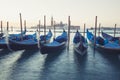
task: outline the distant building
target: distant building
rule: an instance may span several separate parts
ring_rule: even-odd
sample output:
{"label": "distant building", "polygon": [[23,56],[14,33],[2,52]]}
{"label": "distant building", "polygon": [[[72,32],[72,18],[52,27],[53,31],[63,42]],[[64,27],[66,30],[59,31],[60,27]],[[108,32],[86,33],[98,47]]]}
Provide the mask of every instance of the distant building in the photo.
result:
{"label": "distant building", "polygon": [[[68,29],[68,25],[67,24],[62,22],[63,21],[59,21],[61,22],[54,25],[56,29]],[[77,26],[71,25],[70,29],[72,30],[73,29],[77,29],[75,30],[80,29],[80,26]],[[53,29],[54,27],[50,25],[46,26],[47,29]],[[35,26],[30,27],[32,28],[36,28],[39,27],[39,25]],[[44,28],[44,25],[40,25],[41,30],[42,29]]]}
{"label": "distant building", "polygon": [[77,26],[71,25],[70,29],[71,27],[71,31],[72,29],[76,29],[77,30],[78,29],[79,31],[80,27],[81,26]]}

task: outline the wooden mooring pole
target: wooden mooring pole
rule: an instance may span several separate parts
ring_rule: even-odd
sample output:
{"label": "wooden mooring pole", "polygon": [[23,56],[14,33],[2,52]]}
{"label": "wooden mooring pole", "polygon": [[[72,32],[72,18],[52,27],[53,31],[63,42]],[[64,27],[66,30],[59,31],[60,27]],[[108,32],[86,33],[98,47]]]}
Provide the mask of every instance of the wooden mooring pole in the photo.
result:
{"label": "wooden mooring pole", "polygon": [[54,20],[54,38],[52,39],[55,39],[56,35],[56,31],[55,33],[56,27],[55,29],[56,22]]}
{"label": "wooden mooring pole", "polygon": [[70,29],[71,23],[70,16],[68,16],[68,47],[67,47],[69,51],[70,38]]}
{"label": "wooden mooring pole", "polygon": [[7,30],[9,33],[9,22],[7,20]]}
{"label": "wooden mooring pole", "polygon": [[22,17],[20,12],[20,22],[21,34],[23,30],[22,27]]}
{"label": "wooden mooring pole", "polygon": [[114,31],[114,38],[116,34],[116,25],[118,24],[115,24]]}
{"label": "wooden mooring pole", "polygon": [[86,24],[84,24],[84,30],[83,35],[85,38],[85,32]]}
{"label": "wooden mooring pole", "polygon": [[23,36],[22,31],[23,33],[22,26],[22,17],[20,12],[20,22],[21,34],[21,40],[23,40]]}
{"label": "wooden mooring pole", "polygon": [[45,38],[45,44],[46,42],[46,16],[44,14],[44,37],[45,35],[44,40]]}
{"label": "wooden mooring pole", "polygon": [[100,35],[100,33],[101,23],[99,23],[98,35],[99,37]]}
{"label": "wooden mooring pole", "polygon": [[1,33],[3,33],[2,22],[1,20]]}
{"label": "wooden mooring pole", "polygon": [[95,31],[94,36],[95,34],[94,39],[94,50],[96,46],[96,38],[97,26],[97,15],[95,18]]}
{"label": "wooden mooring pole", "polygon": [[26,20],[24,20],[24,29],[26,32]]}
{"label": "wooden mooring pole", "polygon": [[38,33],[40,37],[40,28],[41,22],[39,19],[39,22],[38,31],[39,33]]}

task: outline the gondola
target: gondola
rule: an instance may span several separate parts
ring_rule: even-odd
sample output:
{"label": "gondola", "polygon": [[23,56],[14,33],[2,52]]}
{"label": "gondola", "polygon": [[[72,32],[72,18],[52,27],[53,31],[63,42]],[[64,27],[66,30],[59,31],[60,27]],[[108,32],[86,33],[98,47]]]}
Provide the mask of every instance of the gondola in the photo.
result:
{"label": "gondola", "polygon": [[[32,35],[26,35],[21,38],[22,37],[14,38],[16,39],[12,38],[12,40],[10,37],[9,41],[10,49],[15,50],[24,50],[22,49],[29,50],[33,49],[32,50],[34,49],[38,49],[39,47],[38,46],[39,42],[37,38],[37,34],[35,33]],[[46,36],[47,40],[47,42],[50,41],[51,36],[52,38],[52,34],[51,29]]]}
{"label": "gondola", "polygon": [[21,34],[24,35],[25,35],[26,31],[21,32],[23,33],[16,34],[10,34],[6,33],[6,34],[1,33],[0,36],[0,49],[7,49],[9,45],[8,43],[8,39],[12,39],[20,37]]}
{"label": "gondola", "polygon": [[114,42],[119,43],[119,41],[120,37],[114,37],[104,32],[102,32],[102,37],[110,41]]}
{"label": "gondola", "polygon": [[[95,38],[97,39],[94,39],[95,36],[90,32],[87,30],[87,37],[92,46],[96,48],[95,49],[101,52],[108,53],[113,53],[111,54],[116,53],[114,54],[118,53],[116,54],[120,53],[120,45],[116,43],[108,41],[107,39],[103,39],[103,38],[99,36]],[[96,40],[95,42],[93,41]],[[95,43],[95,44],[94,45],[94,43]]]}
{"label": "gondola", "polygon": [[3,33],[1,33],[0,36],[0,49],[6,49],[7,47],[6,43],[6,39]]}
{"label": "gondola", "polygon": [[5,37],[1,37],[0,40],[0,49],[7,49],[6,37],[5,39]]}
{"label": "gondola", "polygon": [[50,28],[47,34],[48,35],[41,35],[40,38],[40,42],[41,44],[45,43],[49,43],[52,36],[52,33]]}
{"label": "gondola", "polygon": [[67,40],[68,36],[67,38],[67,33],[64,29],[61,35],[56,37],[52,42],[48,43],[44,43],[42,44],[41,42],[40,46],[40,50],[42,54],[50,54],[54,53],[59,52],[65,49],[66,45],[68,38]]}
{"label": "gondola", "polygon": [[84,36],[82,36],[78,30],[77,30],[73,39],[74,49],[75,52],[81,55],[85,55],[87,52],[88,45],[87,41]]}
{"label": "gondola", "polygon": [[0,33],[0,38],[2,38],[4,34],[5,33]]}

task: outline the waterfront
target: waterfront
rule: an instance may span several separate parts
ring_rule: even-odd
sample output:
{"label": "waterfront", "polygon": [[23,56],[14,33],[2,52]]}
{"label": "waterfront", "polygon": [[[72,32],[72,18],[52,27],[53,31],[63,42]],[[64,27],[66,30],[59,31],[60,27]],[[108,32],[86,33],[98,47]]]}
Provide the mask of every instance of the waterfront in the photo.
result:
{"label": "waterfront", "polygon": [[72,41],[74,34],[73,32],[71,35],[70,48],[68,52],[67,49],[64,50],[60,53],[55,53],[52,55],[42,55],[39,50],[26,50],[14,51],[12,52],[8,50],[1,50],[0,53],[0,80],[120,80],[120,55],[114,54],[105,53],[101,53],[96,51],[94,52],[92,48],[89,45],[88,52],[85,56],[81,56],[73,52],[73,45]]}

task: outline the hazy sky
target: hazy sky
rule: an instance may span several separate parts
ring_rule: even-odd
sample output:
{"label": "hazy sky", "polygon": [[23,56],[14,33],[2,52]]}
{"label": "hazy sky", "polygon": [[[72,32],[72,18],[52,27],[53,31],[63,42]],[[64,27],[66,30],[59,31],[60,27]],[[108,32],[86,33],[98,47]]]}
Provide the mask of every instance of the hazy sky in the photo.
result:
{"label": "hazy sky", "polygon": [[67,20],[68,16],[71,16],[71,24],[75,25],[79,25],[82,27],[85,22],[88,27],[94,26],[95,16],[98,16],[98,24],[99,22],[103,25],[101,26],[114,26],[115,22],[117,25],[118,26],[120,26],[120,0],[0,0],[0,20],[2,20],[4,21],[4,25],[6,25],[5,23],[6,21],[10,21],[11,25],[16,26],[18,25],[19,27],[19,24],[15,25],[12,24],[15,23],[19,23],[19,14],[21,11],[23,19],[23,20],[26,19],[28,24],[26,25],[30,26],[35,25],[37,24],[39,19],[40,19],[43,24],[43,16],[46,15],[47,19],[47,24],[50,24],[50,19],[52,15],[57,22],[58,22],[62,21],[67,23]]}

